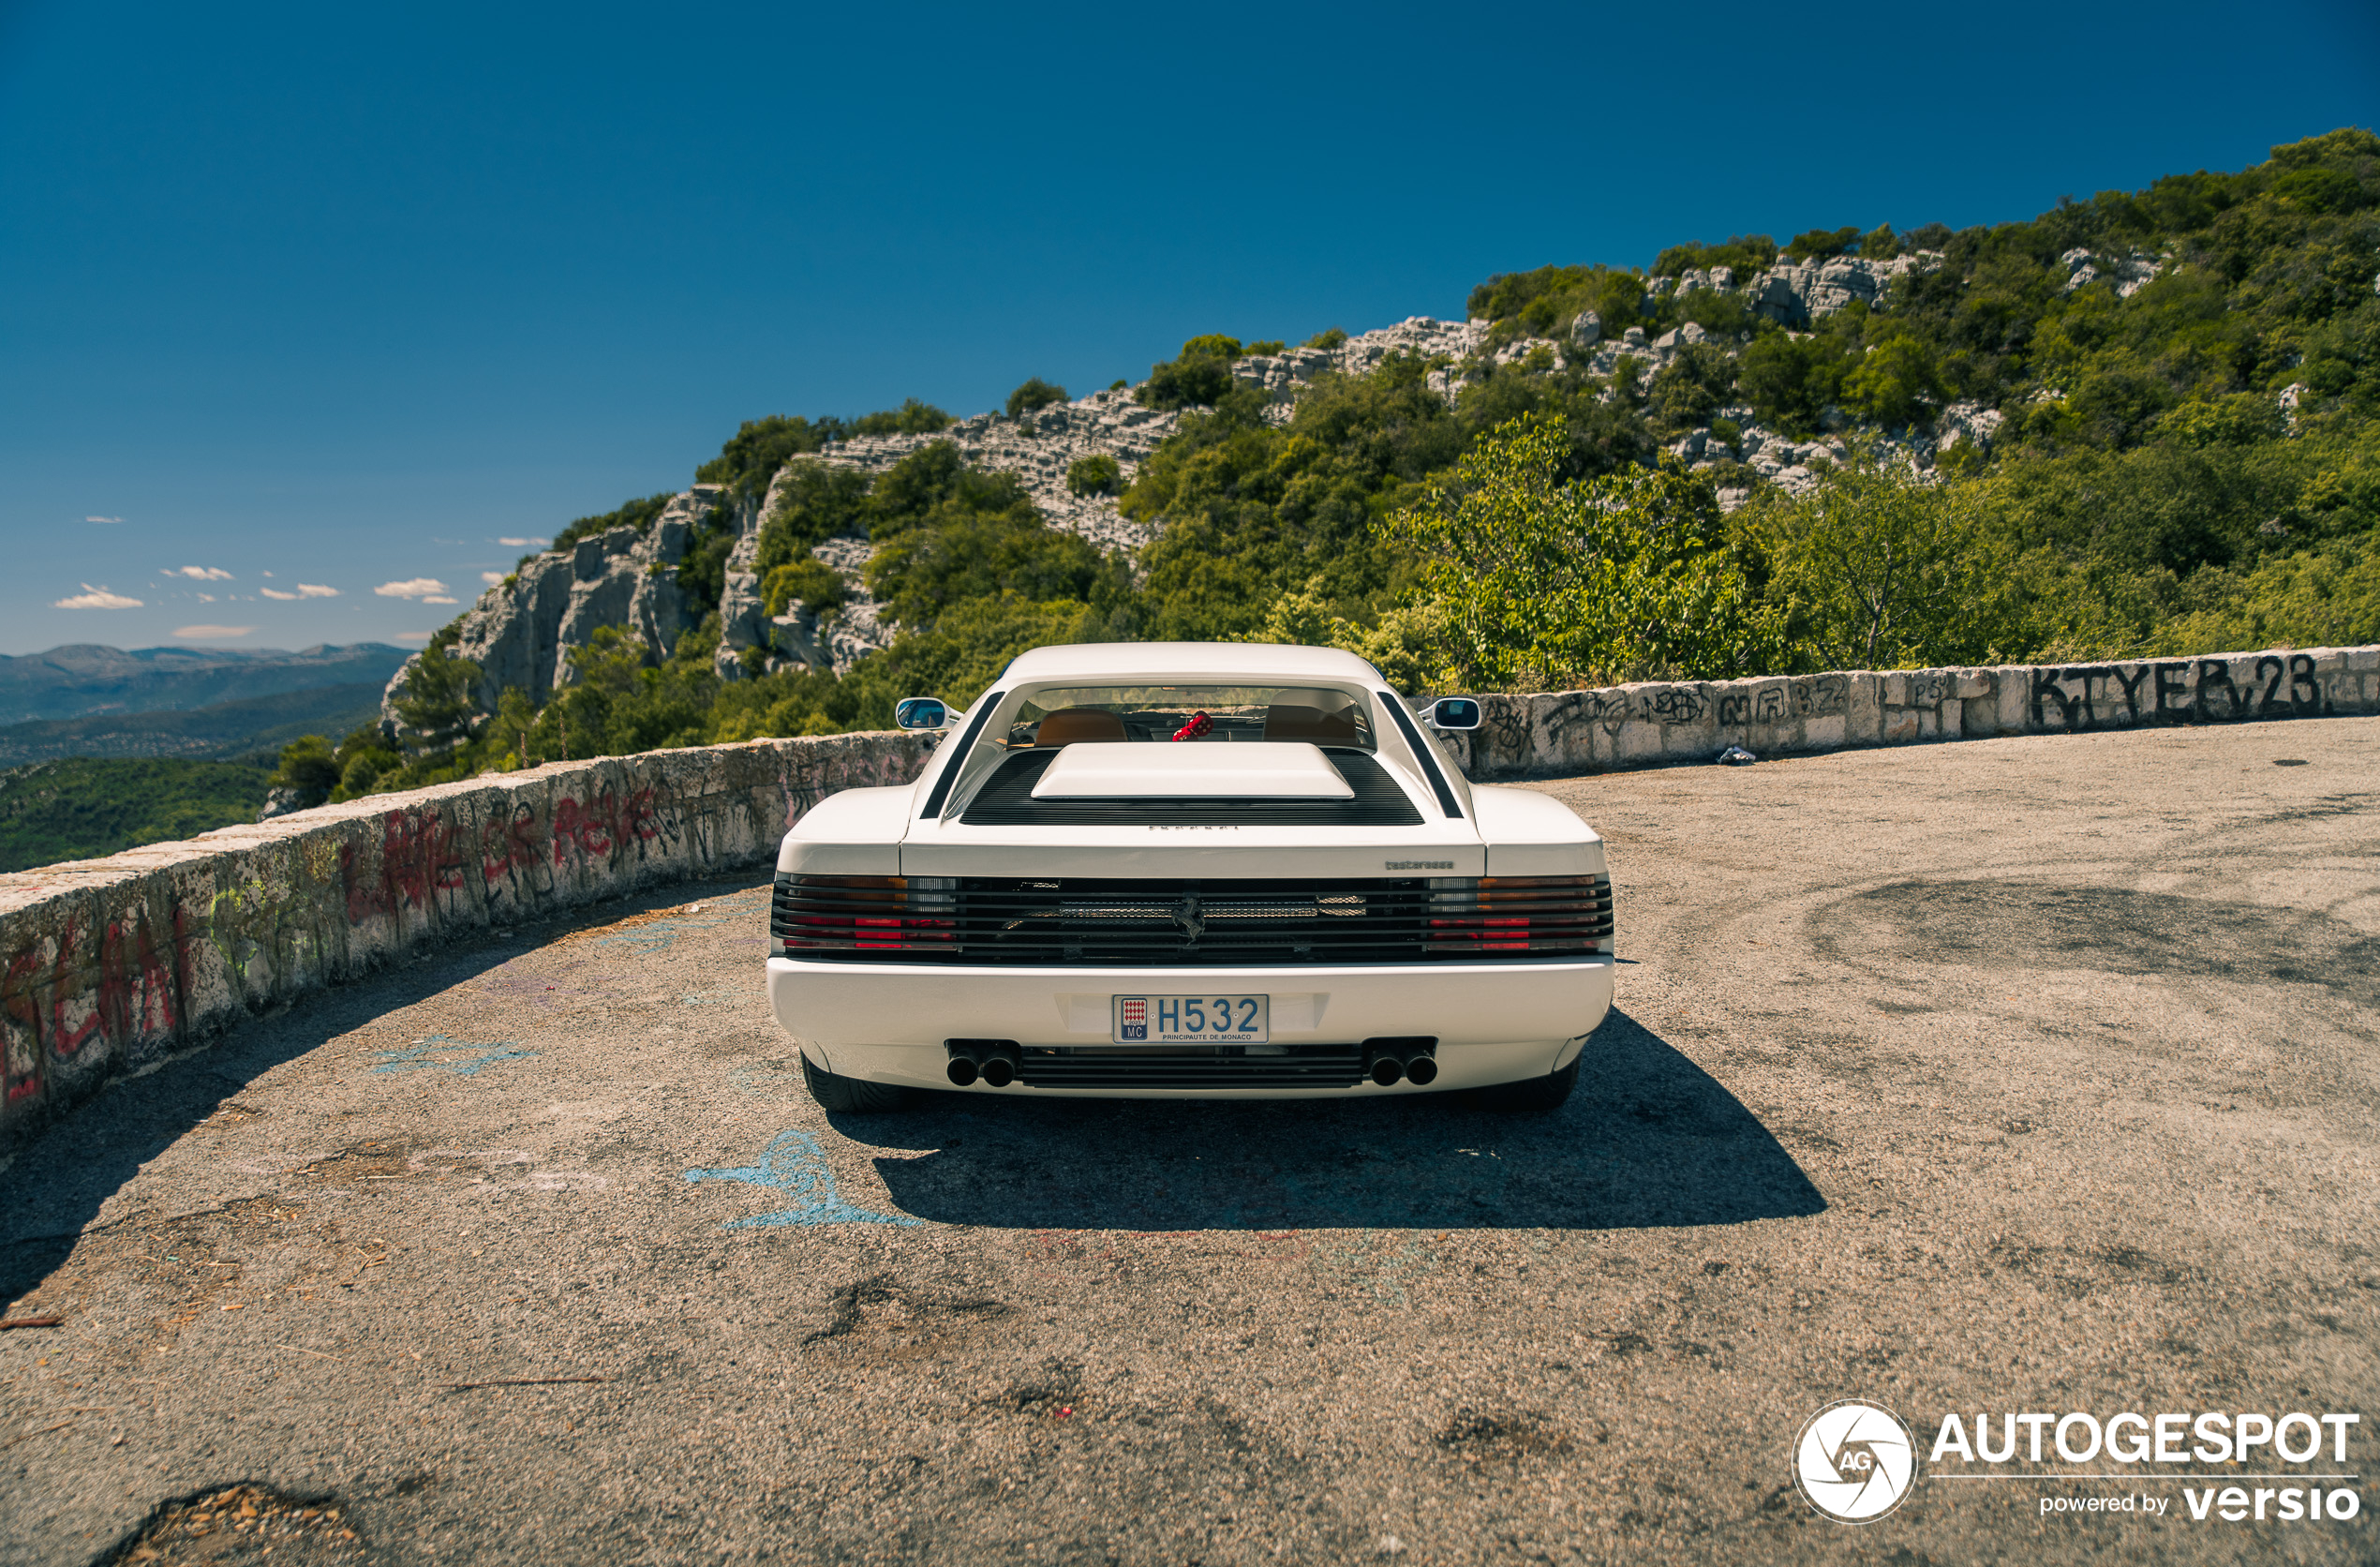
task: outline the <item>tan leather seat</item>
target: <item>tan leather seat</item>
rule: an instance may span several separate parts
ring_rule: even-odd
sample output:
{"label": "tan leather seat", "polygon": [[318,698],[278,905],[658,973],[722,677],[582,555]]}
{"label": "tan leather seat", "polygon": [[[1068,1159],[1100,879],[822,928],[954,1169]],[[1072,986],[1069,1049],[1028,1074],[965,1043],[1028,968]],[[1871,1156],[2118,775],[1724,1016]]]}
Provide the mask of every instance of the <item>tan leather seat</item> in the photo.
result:
{"label": "tan leather seat", "polygon": [[1036,730],[1034,748],[1056,748],[1078,741],[1123,741],[1129,739],[1122,719],[1118,714],[1096,709],[1070,708],[1054,710],[1042,719]]}
{"label": "tan leather seat", "polygon": [[1262,738],[1268,741],[1305,741],[1320,745],[1352,745],[1360,743],[1361,738],[1352,706],[1330,711],[1312,706],[1276,703],[1267,708]]}

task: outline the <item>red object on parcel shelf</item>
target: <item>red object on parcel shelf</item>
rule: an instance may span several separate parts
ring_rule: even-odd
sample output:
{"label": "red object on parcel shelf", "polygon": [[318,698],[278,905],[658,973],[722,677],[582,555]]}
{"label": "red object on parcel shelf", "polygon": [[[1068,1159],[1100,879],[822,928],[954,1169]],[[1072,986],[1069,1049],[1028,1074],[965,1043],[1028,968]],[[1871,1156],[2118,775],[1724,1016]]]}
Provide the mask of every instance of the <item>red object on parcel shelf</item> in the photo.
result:
{"label": "red object on parcel shelf", "polygon": [[1175,742],[1204,737],[1212,731],[1212,720],[1207,712],[1201,710],[1194,713],[1187,723],[1173,734],[1171,738]]}

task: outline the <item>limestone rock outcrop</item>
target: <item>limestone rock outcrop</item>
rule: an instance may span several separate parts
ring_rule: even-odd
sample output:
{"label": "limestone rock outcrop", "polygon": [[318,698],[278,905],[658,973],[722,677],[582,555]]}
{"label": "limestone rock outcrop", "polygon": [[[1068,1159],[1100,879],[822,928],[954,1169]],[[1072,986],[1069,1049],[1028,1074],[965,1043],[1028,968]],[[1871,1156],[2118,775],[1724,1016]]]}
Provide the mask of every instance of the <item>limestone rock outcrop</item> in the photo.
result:
{"label": "limestone rock outcrop", "polygon": [[[879,473],[927,445],[946,440],[973,466],[1016,474],[1047,521],[1110,550],[1133,550],[1154,537],[1155,528],[1123,516],[1112,496],[1077,496],[1066,486],[1066,471],[1079,459],[1099,454],[1115,458],[1126,487],[1154,447],[1175,430],[1182,415],[1142,407],[1125,388],[1113,388],[1011,419],[994,412],[965,419],[938,433],[861,437],[831,446],[809,460]],[[861,579],[870,546],[859,538],[828,540],[811,552],[843,577],[847,598],[840,611],[823,618],[801,604],[768,618],[756,568],[761,521],[776,509],[790,473],[781,470],[749,517],[731,559],[721,604],[722,638],[713,665],[722,679],[742,679],[751,649],[765,670],[798,664],[844,673],[865,652],[889,645],[894,634]],[[1268,394],[1271,418],[1286,421],[1300,390],[1325,373],[1365,375],[1398,351],[1460,359],[1473,352],[1485,337],[1482,324],[1416,318],[1353,337],[1332,349],[1294,348],[1280,354],[1243,356],[1232,366],[1233,378]]]}
{"label": "limestone rock outcrop", "polygon": [[[722,498],[720,486],[701,484],[675,497],[646,530],[624,526],[579,540],[570,550],[543,553],[485,591],[462,618],[453,655],[475,663],[482,672],[475,698],[482,712],[493,712],[504,689],[517,687],[537,706],[571,681],[568,650],[587,644],[600,626],[621,627],[643,643],[651,664],[666,657],[692,621],[675,576],[694,526]],[[404,732],[394,705],[421,655],[415,654],[393,678],[382,698],[382,727],[394,739]]]}

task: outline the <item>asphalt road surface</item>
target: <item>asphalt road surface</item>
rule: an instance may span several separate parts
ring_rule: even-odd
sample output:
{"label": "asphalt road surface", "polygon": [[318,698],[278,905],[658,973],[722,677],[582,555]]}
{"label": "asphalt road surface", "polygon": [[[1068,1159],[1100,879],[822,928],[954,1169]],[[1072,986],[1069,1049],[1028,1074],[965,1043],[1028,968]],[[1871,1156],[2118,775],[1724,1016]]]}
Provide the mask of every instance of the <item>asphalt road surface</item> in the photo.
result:
{"label": "asphalt road surface", "polygon": [[[2365,1411],[2339,1471],[2364,1474],[2379,1424],[2373,1037],[2380,1004],[2380,721],[2343,720],[2078,738],[2013,739],[1546,784],[1607,835],[1619,895],[1620,999],[1562,1113],[1513,1120],[1444,1099],[1317,1105],[1022,1103],[944,1096],[899,1116],[828,1119],[809,1101],[763,999],[765,878],[696,886],[423,962],[315,999],[92,1102],[0,1175],[0,1304],[62,1325],[0,1332],[0,1561],[271,1560],[1191,1562],[2374,1560],[2380,1524],[2193,1521],[2171,1482],[1922,1478],[1889,1516],[1857,1529],[1821,1516],[1792,1485],[1796,1433],[1830,1400],[1872,1397],[1930,1440],[1946,1412]],[[2045,1498],[2164,1497],[2169,1511],[2042,1515]],[[2124,1472],[2052,1460],[2000,1472]]]}

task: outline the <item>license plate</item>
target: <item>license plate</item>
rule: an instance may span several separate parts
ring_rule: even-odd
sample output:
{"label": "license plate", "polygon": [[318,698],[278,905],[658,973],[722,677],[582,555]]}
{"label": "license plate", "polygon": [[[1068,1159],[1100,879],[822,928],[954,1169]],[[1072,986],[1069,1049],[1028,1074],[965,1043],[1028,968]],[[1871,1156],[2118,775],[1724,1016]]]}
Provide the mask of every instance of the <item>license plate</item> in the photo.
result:
{"label": "license plate", "polygon": [[1259,1044],[1269,1042],[1269,995],[1141,996],[1112,997],[1114,1043],[1184,1044]]}

